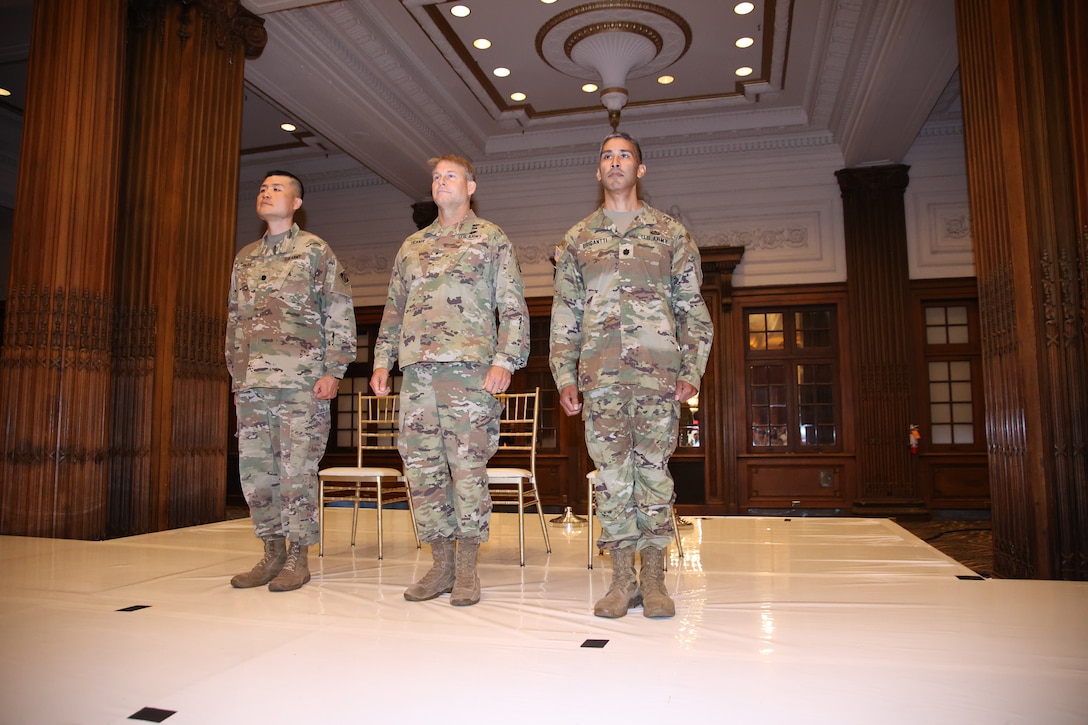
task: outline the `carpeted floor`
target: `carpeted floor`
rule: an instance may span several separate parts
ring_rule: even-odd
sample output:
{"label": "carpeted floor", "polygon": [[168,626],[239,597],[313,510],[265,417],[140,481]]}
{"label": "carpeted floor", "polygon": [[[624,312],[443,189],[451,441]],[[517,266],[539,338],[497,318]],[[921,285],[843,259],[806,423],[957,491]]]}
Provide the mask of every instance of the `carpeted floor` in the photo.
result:
{"label": "carpeted floor", "polygon": [[988,578],[993,578],[993,555],[992,526],[989,520],[951,520],[945,521],[911,522],[897,521],[898,524],[916,536],[977,573]]}

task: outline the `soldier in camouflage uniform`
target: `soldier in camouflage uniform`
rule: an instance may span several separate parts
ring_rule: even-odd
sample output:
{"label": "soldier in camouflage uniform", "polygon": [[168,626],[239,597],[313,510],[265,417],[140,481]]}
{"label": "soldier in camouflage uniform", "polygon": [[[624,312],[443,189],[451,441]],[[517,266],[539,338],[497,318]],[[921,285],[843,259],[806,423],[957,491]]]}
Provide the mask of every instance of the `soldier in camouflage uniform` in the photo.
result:
{"label": "soldier in camouflage uniform", "polygon": [[326,446],[331,422],[329,401],[336,396],[339,383],[356,354],[356,330],[352,297],[348,276],[325,241],[300,229],[293,219],[305,193],[300,179],[286,171],[270,171],[257,194],[257,215],[268,224],[264,237],[240,250],[233,265],[229,298],[225,353],[237,410],[240,477],[257,536],[264,544],[264,556],[251,571],[235,576],[230,583],[239,589],[267,585],[270,591],[296,590],[310,580],[307,557],[308,547],[318,541],[318,466]]}
{"label": "soldier in camouflage uniform", "polygon": [[469,205],[476,186],[472,164],[460,156],[448,155],[428,161],[432,167],[432,197],[439,211],[436,221],[406,239],[396,258],[375,351],[371,388],[379,395],[390,394],[389,369],[398,361],[402,371],[400,449],[412,495],[416,524],[422,540],[430,544],[435,565],[403,594],[410,601],[423,601],[451,592],[451,605],[473,605],[481,599],[477,562],[479,545],[488,540],[491,503],[486,472],[487,464],[497,449],[501,405],[494,396],[507,390],[513,372],[526,364],[529,347],[529,323],[522,278],[513,246],[500,227],[476,216]]}
{"label": "soldier in camouflage uniform", "polygon": [[[698,249],[681,223],[638,200],[637,181],[646,173],[638,143],[625,133],[613,133],[602,144],[597,175],[604,192],[604,206],[571,228],[556,251],[556,272],[550,336],[550,365],[564,411],[570,416],[582,412],[588,451],[598,469],[595,497],[602,533],[597,546],[609,550],[613,571],[612,587],[595,606],[596,616],[621,617],[641,602],[646,617],[670,617],[676,609],[664,585],[664,551],[673,535],[670,513],[675,491],[667,463],[676,446],[681,401],[694,397],[707,363],[713,336],[712,320],[700,292],[701,269]],[[639,582],[633,564],[636,551],[641,555]]]}

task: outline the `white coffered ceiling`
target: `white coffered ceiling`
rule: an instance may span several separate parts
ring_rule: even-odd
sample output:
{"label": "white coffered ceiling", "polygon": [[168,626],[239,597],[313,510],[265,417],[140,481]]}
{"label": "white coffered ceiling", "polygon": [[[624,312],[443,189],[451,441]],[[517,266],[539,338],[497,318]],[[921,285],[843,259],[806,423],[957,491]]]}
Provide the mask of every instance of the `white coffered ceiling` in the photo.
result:
{"label": "white coffered ceiling", "polygon": [[[612,33],[613,38],[649,38],[658,45],[627,76],[628,99],[618,126],[656,149],[727,140],[747,148],[786,148],[817,143],[837,143],[847,166],[901,161],[925,123],[959,122],[954,4],[949,0],[755,0],[752,13],[736,15],[733,0],[601,0],[597,2],[522,0],[463,0],[459,3],[423,0],[242,0],[243,7],[263,18],[269,41],[259,58],[247,62],[243,159],[264,160],[283,152],[296,159],[337,157],[364,167],[413,198],[425,199],[429,192],[426,159],[437,153],[458,152],[479,163],[516,160],[542,162],[551,156],[593,147],[611,128],[599,95],[580,90],[594,75],[571,48],[582,35],[598,35],[610,19],[639,25],[638,33]],[[28,49],[30,0],[0,0],[6,43],[0,57],[0,82],[22,87]],[[0,101],[0,132],[23,110],[19,94]],[[2,134],[0,156],[13,157],[10,134]],[[458,3],[471,9],[467,18],[454,17],[449,10]],[[490,49],[478,51],[471,42],[483,36],[492,42]],[[737,49],[734,41],[743,35],[754,39],[751,48]],[[292,135],[278,129],[288,119],[299,127]],[[512,71],[503,79],[492,74],[499,65]],[[676,78],[669,86],[656,82],[663,73]],[[749,77],[734,74],[741,65],[753,68]],[[522,103],[509,99],[515,90],[527,94]]]}
{"label": "white coffered ceiling", "polygon": [[[596,142],[611,129],[599,97],[579,89],[594,73],[582,73],[563,44],[579,30],[603,17],[626,18],[661,33],[658,67],[635,69],[628,78],[629,97],[619,127],[657,146],[726,139],[790,145],[828,136],[842,148],[845,166],[901,161],[927,118],[958,115],[957,59],[953,3],[942,0],[757,0],[751,14],[736,15],[733,0],[659,0],[659,4],[620,0],[594,2],[523,0],[346,0],[318,3],[295,0],[243,0],[245,7],[264,18],[269,43],[260,58],[247,63],[246,82],[278,108],[293,115],[308,130],[415,198],[427,197],[424,160],[435,153],[457,151],[479,161],[517,157],[540,157]],[[480,36],[493,42],[488,50],[475,50],[471,42]],[[469,7],[470,15],[460,19],[449,12],[457,4]],[[752,47],[740,50],[733,42],[744,35],[754,39]],[[657,83],[657,76],[666,73],[677,79],[670,86]],[[499,65],[512,71],[505,79],[491,73]],[[754,69],[748,78],[734,75],[741,65]],[[508,97],[515,90],[527,95],[519,104]]]}

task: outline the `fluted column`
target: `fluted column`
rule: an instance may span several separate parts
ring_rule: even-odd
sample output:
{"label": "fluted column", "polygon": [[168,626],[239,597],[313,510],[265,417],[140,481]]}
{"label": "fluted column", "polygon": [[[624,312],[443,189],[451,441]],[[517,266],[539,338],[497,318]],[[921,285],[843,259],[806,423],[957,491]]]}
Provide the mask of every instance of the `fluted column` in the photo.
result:
{"label": "fluted column", "polygon": [[105,533],[109,448],[108,436],[111,317],[122,99],[123,56],[125,41],[124,3],[119,0],[35,0],[27,79],[27,98],[14,219],[10,284],[0,376],[0,408],[3,412],[3,460],[0,464],[0,533],[75,538],[101,538]]}
{"label": "fluted column", "polygon": [[1088,241],[1085,194],[1088,171],[1084,139],[1086,90],[1084,72],[1086,24],[1082,4],[1075,0],[957,0],[957,17],[972,228],[980,303],[996,574],[1008,577],[1088,579],[1088,441]]}
{"label": "fluted column", "polygon": [[857,429],[860,433],[857,444],[858,512],[883,514],[924,512],[924,508],[907,443],[912,417],[912,396],[909,276],[903,195],[909,181],[907,166],[896,165],[884,167],[845,169],[836,173],[842,191],[846,249]]}
{"label": "fluted column", "polygon": [[132,0],[126,119],[127,151],[121,193],[122,218],[118,238],[117,292],[119,325],[116,336],[113,408],[129,414],[113,418],[114,458],[110,491],[110,531],[115,534],[128,534],[219,520],[225,504],[228,385],[223,358],[226,298],[235,236],[244,60],[261,49],[266,38],[260,21],[239,8],[238,0]]}

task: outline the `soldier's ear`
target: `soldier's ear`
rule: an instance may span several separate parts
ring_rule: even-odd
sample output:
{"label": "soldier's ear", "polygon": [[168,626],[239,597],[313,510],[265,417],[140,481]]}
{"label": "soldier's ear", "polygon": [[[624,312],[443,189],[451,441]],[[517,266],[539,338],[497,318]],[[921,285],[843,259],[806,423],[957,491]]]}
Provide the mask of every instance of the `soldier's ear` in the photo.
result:
{"label": "soldier's ear", "polygon": [[295,197],[293,204],[293,210],[297,211],[301,207],[303,203],[303,199],[299,197]]}

